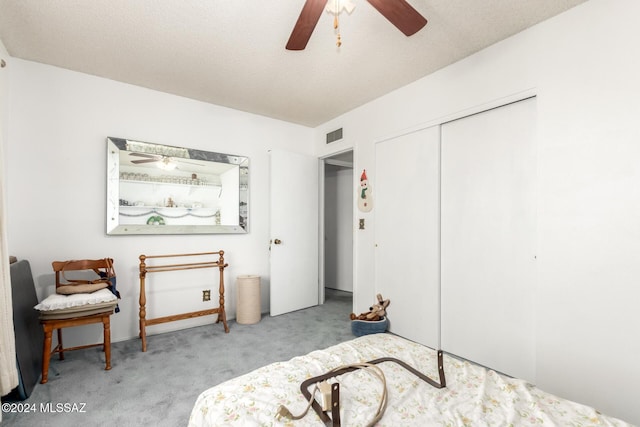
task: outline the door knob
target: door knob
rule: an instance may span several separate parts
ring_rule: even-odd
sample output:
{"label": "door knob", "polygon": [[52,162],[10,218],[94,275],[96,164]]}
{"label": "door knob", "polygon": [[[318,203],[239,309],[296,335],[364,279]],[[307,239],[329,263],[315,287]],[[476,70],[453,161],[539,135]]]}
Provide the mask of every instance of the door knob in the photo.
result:
{"label": "door knob", "polygon": [[281,240],[276,238],[274,241],[274,244],[278,245],[282,243],[282,241]]}

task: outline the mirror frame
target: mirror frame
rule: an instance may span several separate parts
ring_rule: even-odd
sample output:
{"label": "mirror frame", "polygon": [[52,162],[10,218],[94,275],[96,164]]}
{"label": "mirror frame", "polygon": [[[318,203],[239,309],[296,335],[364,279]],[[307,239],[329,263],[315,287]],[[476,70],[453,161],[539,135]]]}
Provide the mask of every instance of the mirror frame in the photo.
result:
{"label": "mirror frame", "polygon": [[[239,234],[248,233],[249,209],[249,157],[180,147],[112,137],[107,137],[107,193],[106,216],[106,231],[108,235],[201,234]],[[142,146],[150,147],[156,150],[154,154],[170,153],[170,159],[191,159],[200,164],[204,162],[220,163],[238,166],[238,221],[234,224],[224,224],[208,225],[190,224],[180,225],[120,224],[120,192],[121,178],[120,169],[121,165],[120,158],[121,151],[149,154],[140,148]],[[154,207],[148,214],[157,213]],[[190,214],[192,208],[185,208]],[[157,209],[166,209],[162,205]],[[148,184],[155,185],[155,181]]]}

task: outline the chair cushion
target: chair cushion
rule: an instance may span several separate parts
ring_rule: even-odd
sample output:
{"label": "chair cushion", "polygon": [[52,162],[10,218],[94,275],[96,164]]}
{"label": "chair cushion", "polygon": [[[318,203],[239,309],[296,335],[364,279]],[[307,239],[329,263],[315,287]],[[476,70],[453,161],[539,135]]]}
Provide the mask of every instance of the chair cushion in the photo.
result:
{"label": "chair cushion", "polygon": [[34,307],[36,310],[43,311],[49,311],[65,309],[108,302],[117,302],[117,297],[108,289],[102,289],[92,293],[86,293],[67,295],[53,294],[49,296]]}
{"label": "chair cushion", "polygon": [[78,317],[83,317],[101,313],[109,312],[112,313],[118,303],[115,301],[101,303],[91,304],[63,309],[47,311],[40,311],[39,320],[49,320],[68,319]]}

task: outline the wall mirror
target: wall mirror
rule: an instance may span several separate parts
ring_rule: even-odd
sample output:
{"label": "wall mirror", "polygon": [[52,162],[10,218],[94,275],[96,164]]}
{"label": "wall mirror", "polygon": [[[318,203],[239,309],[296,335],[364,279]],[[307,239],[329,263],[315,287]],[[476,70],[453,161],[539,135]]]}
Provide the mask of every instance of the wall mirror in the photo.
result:
{"label": "wall mirror", "polygon": [[107,137],[107,234],[113,235],[128,234],[189,234],[248,233],[248,205],[249,161],[247,157],[118,138]]}

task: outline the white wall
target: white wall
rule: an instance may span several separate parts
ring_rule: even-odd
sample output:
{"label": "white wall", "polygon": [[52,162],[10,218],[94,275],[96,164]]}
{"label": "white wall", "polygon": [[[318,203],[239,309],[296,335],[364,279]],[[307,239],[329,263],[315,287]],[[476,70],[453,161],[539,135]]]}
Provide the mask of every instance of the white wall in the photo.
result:
{"label": "white wall", "polygon": [[[269,239],[269,177],[268,148],[279,148],[309,154],[313,151],[313,131],[308,128],[91,76],[13,58],[11,65],[10,127],[5,149],[7,167],[9,248],[12,255],[30,260],[40,298],[45,295],[53,283],[51,261],[65,259],[113,257],[117,273],[121,312],[112,317],[112,340],[117,341],[132,338],[138,335],[138,255],[169,254],[224,250],[229,267],[226,271],[226,305],[229,318],[235,317],[235,279],[238,275],[255,274],[262,276],[262,311],[268,311],[269,279],[268,243]],[[106,177],[106,136],[120,137],[248,156],[250,160],[250,232],[245,235],[126,236],[109,236],[105,235]],[[146,315],[152,317],[178,312],[203,309],[201,286],[184,285],[184,290],[176,287],[154,293],[153,289],[148,290],[148,308],[169,292],[175,307],[153,307]],[[65,334],[65,344],[85,343],[100,339],[100,327],[70,329]],[[211,316],[149,327],[149,334],[212,322]],[[217,303],[216,286],[212,286],[212,300]],[[223,330],[220,324],[211,326]]]}
{"label": "white wall", "polygon": [[[374,143],[487,106],[494,106],[521,93],[537,95],[538,139],[538,266],[536,312],[536,362],[537,384],[547,391],[591,405],[608,414],[639,424],[640,368],[637,356],[640,352],[640,288],[637,283],[640,276],[640,129],[637,125],[637,115],[640,110],[640,56],[638,52],[640,3],[635,0],[592,0],[327,123],[317,129],[316,144],[320,156],[330,154],[322,139],[326,132],[341,126],[349,137],[337,150],[355,147],[355,170],[366,169],[375,194],[376,176],[374,157]],[[374,226],[356,233],[355,311],[366,309],[373,297]],[[367,215],[368,224],[374,224],[375,209]],[[393,301],[389,310],[390,317],[402,315],[393,311]]]}
{"label": "white wall", "polygon": [[325,276],[324,281],[326,287],[351,292],[353,291],[353,228],[352,224],[353,212],[353,169],[325,164]]}

